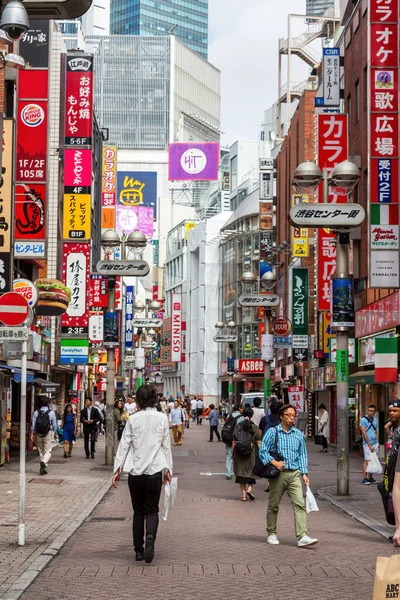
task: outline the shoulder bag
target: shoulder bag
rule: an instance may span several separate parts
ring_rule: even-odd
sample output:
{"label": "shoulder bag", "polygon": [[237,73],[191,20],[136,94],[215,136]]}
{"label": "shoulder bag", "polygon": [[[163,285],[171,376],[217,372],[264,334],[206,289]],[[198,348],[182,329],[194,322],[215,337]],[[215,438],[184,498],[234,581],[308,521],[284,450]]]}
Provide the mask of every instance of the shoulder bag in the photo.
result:
{"label": "shoulder bag", "polygon": [[[258,452],[257,455],[255,465],[253,469],[253,473],[257,476],[261,478],[270,479],[274,479],[278,477],[281,472],[279,469],[270,463],[266,465],[263,463]],[[274,447],[270,454],[274,460],[283,462],[284,458],[277,449],[278,445],[278,430],[276,427],[276,432],[275,436]]]}

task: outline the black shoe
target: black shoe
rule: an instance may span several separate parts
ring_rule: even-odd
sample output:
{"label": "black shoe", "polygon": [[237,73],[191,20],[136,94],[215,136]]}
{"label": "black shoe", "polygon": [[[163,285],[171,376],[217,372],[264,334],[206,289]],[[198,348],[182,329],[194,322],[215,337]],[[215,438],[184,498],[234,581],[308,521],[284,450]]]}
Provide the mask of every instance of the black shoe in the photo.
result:
{"label": "black shoe", "polygon": [[219,439],[218,438],[218,442],[221,442],[223,440]]}
{"label": "black shoe", "polygon": [[93,453],[91,453],[91,459],[94,459],[95,458],[95,454]]}
{"label": "black shoe", "polygon": [[89,459],[90,457],[90,455],[88,454],[86,454],[86,459]]}
{"label": "black shoe", "polygon": [[68,455],[65,451],[64,454],[64,458],[68,458]]}
{"label": "black shoe", "polygon": [[144,554],[144,559],[147,564],[151,563],[154,557],[154,539],[153,535],[150,534],[146,536],[146,542]]}
{"label": "black shoe", "polygon": [[44,464],[43,471],[43,475],[47,475],[48,474],[48,470],[46,465],[43,463]]}
{"label": "black shoe", "polygon": [[141,553],[137,552],[135,556],[136,561],[143,561],[144,559],[144,553]]}
{"label": "black shoe", "polygon": [[40,462],[40,475],[44,475],[45,473],[45,466],[44,462]]}

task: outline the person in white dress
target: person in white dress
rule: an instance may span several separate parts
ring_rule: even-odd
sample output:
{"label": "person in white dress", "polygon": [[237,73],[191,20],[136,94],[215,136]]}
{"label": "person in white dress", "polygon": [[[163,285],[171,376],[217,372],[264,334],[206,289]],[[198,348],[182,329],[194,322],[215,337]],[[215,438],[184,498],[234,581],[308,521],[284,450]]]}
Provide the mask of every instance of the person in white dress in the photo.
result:
{"label": "person in white dress", "polygon": [[328,453],[328,446],[329,424],[329,415],[325,404],[321,403],[318,408],[319,413],[318,416],[318,428],[319,434],[323,436],[323,445],[321,453]]}

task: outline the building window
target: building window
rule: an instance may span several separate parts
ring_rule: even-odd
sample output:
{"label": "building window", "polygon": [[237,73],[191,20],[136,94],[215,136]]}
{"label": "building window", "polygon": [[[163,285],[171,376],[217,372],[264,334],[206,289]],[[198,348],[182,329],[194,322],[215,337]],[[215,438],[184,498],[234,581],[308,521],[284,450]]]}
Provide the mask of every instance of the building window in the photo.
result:
{"label": "building window", "polygon": [[230,171],[231,183],[231,189],[232,191],[236,190],[237,186],[238,168],[238,158],[239,157],[235,156],[231,159]]}

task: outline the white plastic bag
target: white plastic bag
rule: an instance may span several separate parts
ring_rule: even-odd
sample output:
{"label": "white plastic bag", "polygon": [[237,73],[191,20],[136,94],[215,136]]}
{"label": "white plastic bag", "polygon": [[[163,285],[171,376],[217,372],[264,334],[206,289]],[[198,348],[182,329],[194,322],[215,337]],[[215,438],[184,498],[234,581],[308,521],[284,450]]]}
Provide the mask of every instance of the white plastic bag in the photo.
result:
{"label": "white plastic bag", "polygon": [[310,485],[307,485],[306,492],[306,511],[307,513],[312,512],[317,512],[320,510],[319,509],[314,496],[309,486]]}
{"label": "white plastic bag", "polygon": [[371,452],[371,457],[370,457],[366,471],[369,474],[380,474],[384,471],[383,470],[381,463],[377,454],[377,450],[373,451],[375,452]]}
{"label": "white plastic bag", "polygon": [[171,507],[175,504],[177,491],[177,477],[172,477],[170,484],[167,482],[164,487],[164,498],[162,514],[162,520],[167,521],[168,516],[170,507]]}

